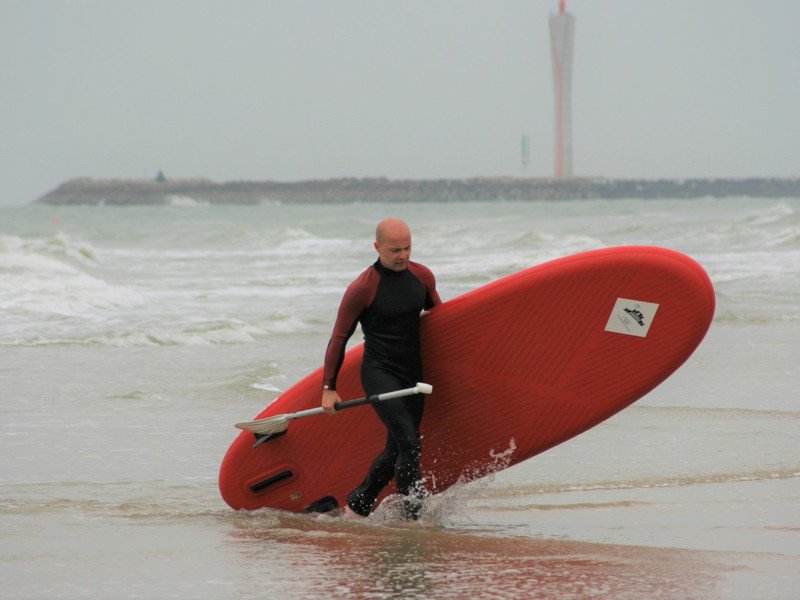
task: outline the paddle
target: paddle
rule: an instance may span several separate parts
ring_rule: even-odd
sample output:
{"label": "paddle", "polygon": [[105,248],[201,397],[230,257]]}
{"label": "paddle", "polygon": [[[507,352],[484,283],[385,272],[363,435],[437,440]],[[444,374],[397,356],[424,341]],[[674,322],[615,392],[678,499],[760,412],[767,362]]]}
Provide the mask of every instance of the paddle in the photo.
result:
{"label": "paddle", "polygon": [[[236,423],[235,427],[258,434],[273,436],[286,430],[290,420],[324,413],[322,406],[311,409],[244,422]],[[425,383],[417,383],[415,387],[370,396],[338,403],[333,406],[338,411],[358,406],[416,394],[432,394],[432,386]]]}

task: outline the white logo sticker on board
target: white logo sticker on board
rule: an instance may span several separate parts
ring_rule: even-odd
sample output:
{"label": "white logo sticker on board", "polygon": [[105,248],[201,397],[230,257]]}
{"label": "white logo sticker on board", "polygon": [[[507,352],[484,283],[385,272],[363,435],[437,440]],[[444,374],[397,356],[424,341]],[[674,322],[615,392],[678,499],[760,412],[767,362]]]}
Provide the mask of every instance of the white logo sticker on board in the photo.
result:
{"label": "white logo sticker on board", "polygon": [[659,304],[622,298],[618,298],[615,304],[605,329],[606,331],[642,337],[646,336],[656,314]]}

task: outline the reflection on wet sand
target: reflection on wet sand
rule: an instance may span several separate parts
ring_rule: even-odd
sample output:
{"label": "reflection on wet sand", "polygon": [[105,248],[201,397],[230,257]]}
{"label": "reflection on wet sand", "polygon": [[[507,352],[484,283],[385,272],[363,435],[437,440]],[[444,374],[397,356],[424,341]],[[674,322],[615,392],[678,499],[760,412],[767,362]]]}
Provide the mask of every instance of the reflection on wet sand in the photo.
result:
{"label": "reflection on wet sand", "polygon": [[511,537],[498,537],[417,524],[356,522],[333,518],[263,512],[236,516],[229,542],[246,562],[257,561],[271,591],[296,597],[415,598],[445,598],[486,596],[508,598],[712,598],[720,577],[732,568],[719,565],[704,552]]}

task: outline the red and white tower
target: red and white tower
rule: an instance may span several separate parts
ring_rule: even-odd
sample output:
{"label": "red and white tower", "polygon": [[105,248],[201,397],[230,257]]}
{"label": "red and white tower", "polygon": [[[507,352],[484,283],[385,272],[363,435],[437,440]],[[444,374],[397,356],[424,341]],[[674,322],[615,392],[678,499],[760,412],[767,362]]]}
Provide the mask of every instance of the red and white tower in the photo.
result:
{"label": "red and white tower", "polygon": [[560,178],[572,177],[572,126],[571,107],[572,73],[575,17],[566,11],[565,0],[560,0],[559,14],[551,14],[549,21],[553,69],[555,100],[555,177]]}

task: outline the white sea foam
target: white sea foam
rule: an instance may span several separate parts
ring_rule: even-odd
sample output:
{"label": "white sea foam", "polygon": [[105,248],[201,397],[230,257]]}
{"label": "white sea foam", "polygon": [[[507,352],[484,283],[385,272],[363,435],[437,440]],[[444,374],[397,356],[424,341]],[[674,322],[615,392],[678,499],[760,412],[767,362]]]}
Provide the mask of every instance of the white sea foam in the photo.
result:
{"label": "white sea foam", "polygon": [[[65,217],[50,234],[24,236],[15,231],[0,231],[0,302],[6,321],[0,344],[16,340],[39,343],[69,340],[95,344],[250,344],[269,336],[329,329],[335,307],[347,283],[375,259],[371,246],[373,218],[354,218],[352,208],[288,206],[212,207],[202,211],[172,211],[151,207],[86,213],[87,224],[76,230],[74,218]],[[414,258],[432,267],[445,300],[513,272],[569,254],[610,245],[645,244],[672,247],[695,256],[708,271],[719,295],[718,315],[729,322],[762,318],[793,319],[799,312],[790,306],[800,287],[800,219],[792,201],[761,203],[737,200],[723,203],[710,199],[689,203],[651,202],[594,202],[413,205],[408,221],[416,224]],[[194,199],[177,199],[176,204],[194,205]],[[323,315],[315,305],[320,300],[327,306]],[[366,204],[358,210],[377,211]]]}
{"label": "white sea foam", "polygon": [[277,257],[295,256],[305,260],[313,256],[329,256],[335,253],[349,250],[353,245],[352,241],[343,239],[326,239],[310,237],[291,237],[272,249],[270,253]]}
{"label": "white sea foam", "polygon": [[259,382],[252,384],[252,388],[265,391],[278,393],[282,393],[282,389],[269,382]]}
{"label": "white sea foam", "polygon": [[88,323],[86,317],[76,322],[83,314],[67,312],[72,306],[52,302],[43,306],[42,311],[51,316],[57,313],[69,319],[65,322],[41,321],[42,327],[47,329],[46,333],[29,328],[7,328],[4,336],[0,338],[0,346],[33,346],[68,345],[126,347],[169,346],[202,346],[246,344],[277,334],[290,334],[308,329],[308,325],[297,317],[281,315],[253,324],[237,320],[168,319],[152,315],[145,315],[147,321],[134,328],[129,324],[121,327],[118,322],[135,318],[129,314],[109,315],[95,314],[92,322]]}
{"label": "white sea foam", "polygon": [[210,206],[210,202],[202,200],[197,200],[188,196],[172,195],[167,198],[169,204],[172,206],[189,208],[201,206]]}
{"label": "white sea foam", "polygon": [[83,270],[83,264],[93,263],[93,253],[88,250],[89,244],[74,244],[63,233],[51,239],[27,241],[13,236],[3,236],[0,240],[0,306],[10,320],[17,315],[28,316],[32,314],[82,318],[93,320],[98,317],[98,311],[112,311],[118,308],[135,306],[143,301],[141,295],[127,286],[113,285]]}

